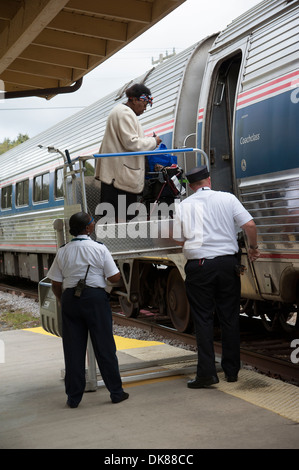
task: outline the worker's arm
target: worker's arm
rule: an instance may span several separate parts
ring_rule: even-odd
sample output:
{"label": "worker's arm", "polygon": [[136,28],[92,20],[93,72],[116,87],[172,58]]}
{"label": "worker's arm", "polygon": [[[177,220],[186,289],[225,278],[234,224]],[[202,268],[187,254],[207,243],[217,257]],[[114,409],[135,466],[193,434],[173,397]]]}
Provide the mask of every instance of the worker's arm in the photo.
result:
{"label": "worker's arm", "polygon": [[62,293],[62,282],[59,282],[52,280],[52,290],[54,294],[60,302],[61,299]]}
{"label": "worker's arm", "polygon": [[258,248],[257,241],[257,231],[255,221],[251,220],[245,224],[241,227],[245,232],[248,242],[249,247],[248,252],[248,256],[251,262],[252,261],[253,261],[260,257],[260,252]]}
{"label": "worker's arm", "polygon": [[119,271],[118,273],[114,275],[107,278],[109,282],[113,283],[117,283],[121,278],[121,275]]}

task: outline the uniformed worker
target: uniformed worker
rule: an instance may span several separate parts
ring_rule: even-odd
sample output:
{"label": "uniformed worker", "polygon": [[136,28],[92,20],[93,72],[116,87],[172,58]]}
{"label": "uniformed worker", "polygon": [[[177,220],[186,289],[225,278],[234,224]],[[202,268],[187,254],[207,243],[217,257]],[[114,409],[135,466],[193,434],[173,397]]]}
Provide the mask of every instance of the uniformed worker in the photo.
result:
{"label": "uniformed worker", "polygon": [[219,383],[215,365],[215,358],[213,342],[213,313],[217,313],[222,333],[222,359],[221,364],[227,381],[232,382],[237,380],[240,367],[240,342],[239,323],[240,301],[240,276],[238,272],[238,253],[237,232],[241,227],[245,232],[248,240],[249,248],[248,256],[251,261],[256,260],[260,255],[257,245],[257,233],[256,226],[250,214],[233,194],[225,192],[211,190],[211,180],[206,166],[201,166],[192,170],[186,174],[189,184],[194,193],[179,204],[174,223],[178,235],[173,237],[182,242],[184,255],[187,259],[185,267],[186,277],[185,281],[186,291],[195,328],[197,341],[198,355],[197,375],[195,379],[188,382],[187,387],[192,388],[200,388]]}
{"label": "uniformed worker", "polygon": [[[106,291],[105,292],[106,279],[113,283],[118,282],[120,278],[120,273],[109,251],[103,244],[94,241],[88,236],[94,231],[94,220],[86,213],[80,212],[71,216],[69,222],[70,232],[74,237],[71,241],[59,249],[47,276],[52,280],[52,288],[55,295],[61,302],[62,322],[62,336],[65,361],[65,387],[68,398],[67,405],[72,408],[76,408],[81,401],[85,388],[85,363],[88,335],[89,333],[100,372],[114,404],[127,399],[129,394],[123,391],[116,352],[116,348],[112,330],[112,315]],[[80,293],[80,289],[76,289],[79,280],[85,278],[87,272],[86,287]]]}

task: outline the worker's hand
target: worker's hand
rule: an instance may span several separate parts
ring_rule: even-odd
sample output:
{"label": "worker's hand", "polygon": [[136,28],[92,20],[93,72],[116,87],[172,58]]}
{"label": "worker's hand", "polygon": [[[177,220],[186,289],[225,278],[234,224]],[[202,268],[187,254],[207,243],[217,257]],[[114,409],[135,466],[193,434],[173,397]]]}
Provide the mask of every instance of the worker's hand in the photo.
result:
{"label": "worker's hand", "polygon": [[250,261],[254,261],[258,258],[260,257],[260,252],[258,248],[249,248],[248,251],[248,256]]}

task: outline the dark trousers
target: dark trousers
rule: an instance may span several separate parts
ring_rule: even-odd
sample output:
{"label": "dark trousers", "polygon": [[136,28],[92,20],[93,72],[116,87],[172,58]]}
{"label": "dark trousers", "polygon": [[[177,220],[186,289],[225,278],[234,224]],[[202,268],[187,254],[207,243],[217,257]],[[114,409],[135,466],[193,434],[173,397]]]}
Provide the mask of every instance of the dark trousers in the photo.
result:
{"label": "dark trousers", "polygon": [[62,325],[63,345],[65,361],[65,387],[68,398],[73,404],[77,404],[81,401],[85,388],[85,365],[88,335],[89,332],[95,355],[103,380],[112,397],[117,398],[122,395],[122,385],[116,353],[116,349],[112,327],[112,316],[107,294],[104,289],[86,287],[83,292],[80,298],[74,297],[74,289],[67,289],[63,292],[61,305],[62,309]]}
{"label": "dark trousers", "polygon": [[191,314],[194,322],[196,334],[198,353],[198,360],[197,373],[198,377],[216,375],[215,356],[213,343],[214,337],[214,312],[217,314],[220,324],[222,336],[222,358],[221,365],[226,375],[236,376],[240,368],[240,342],[239,323],[240,301],[240,278],[234,270],[238,262],[237,257],[228,255],[204,260],[189,260],[185,265],[186,278],[185,282],[187,295],[189,301]]}
{"label": "dark trousers", "polygon": [[[138,198],[138,194],[128,192],[115,188],[113,184],[108,184],[101,182],[101,203],[107,202],[113,205],[115,212],[115,222],[122,222],[131,220],[136,215],[127,215],[129,205],[137,202]],[[118,196],[125,196],[125,204],[119,208],[119,201]]]}

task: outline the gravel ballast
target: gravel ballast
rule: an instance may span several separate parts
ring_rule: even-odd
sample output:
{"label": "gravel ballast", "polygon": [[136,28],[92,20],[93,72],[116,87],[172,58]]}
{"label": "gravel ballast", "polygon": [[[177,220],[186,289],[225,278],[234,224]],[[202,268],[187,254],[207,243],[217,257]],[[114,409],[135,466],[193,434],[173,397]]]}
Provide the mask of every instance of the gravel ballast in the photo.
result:
{"label": "gravel ballast", "polygon": [[[27,298],[25,296],[21,296],[4,292],[0,292],[0,331],[9,329],[3,326],[3,322],[1,322],[1,315],[5,312],[20,312],[29,313],[33,316],[32,321],[36,327],[36,319],[39,319],[40,315],[38,302],[33,299]],[[150,332],[138,328],[122,326],[114,324],[113,331],[114,335],[141,340],[150,341],[158,341],[180,348],[194,351],[196,349],[192,346],[190,346],[173,339],[168,339]],[[27,323],[23,328],[28,328],[32,327]]]}

